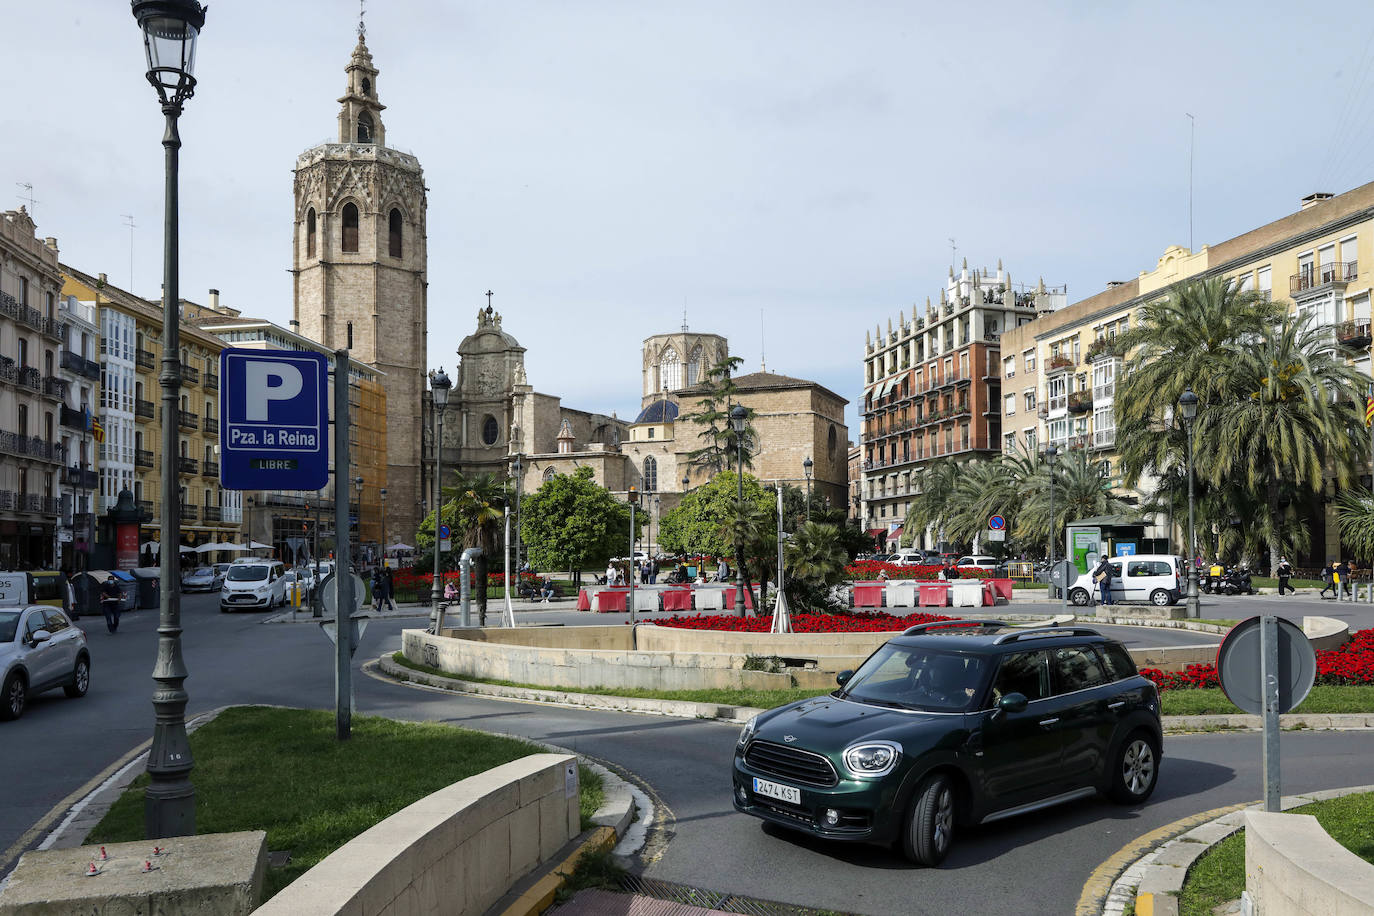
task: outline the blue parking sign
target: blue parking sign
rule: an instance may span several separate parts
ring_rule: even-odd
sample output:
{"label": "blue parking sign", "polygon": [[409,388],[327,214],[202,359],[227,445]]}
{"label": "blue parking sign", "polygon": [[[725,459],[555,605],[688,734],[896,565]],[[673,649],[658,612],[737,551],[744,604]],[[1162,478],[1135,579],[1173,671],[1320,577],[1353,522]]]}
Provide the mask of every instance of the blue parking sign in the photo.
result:
{"label": "blue parking sign", "polygon": [[221,352],[220,362],[222,393],[220,409],[221,484],[225,489],[252,490],[316,490],[324,488],[329,479],[328,358],[322,353],[250,350],[230,348]]}

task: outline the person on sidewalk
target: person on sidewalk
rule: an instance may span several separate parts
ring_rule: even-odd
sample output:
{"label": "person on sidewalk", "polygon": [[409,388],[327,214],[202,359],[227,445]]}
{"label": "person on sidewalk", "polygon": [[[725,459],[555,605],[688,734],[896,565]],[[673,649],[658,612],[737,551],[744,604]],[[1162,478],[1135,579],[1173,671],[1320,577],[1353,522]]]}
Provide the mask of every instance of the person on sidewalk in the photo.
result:
{"label": "person on sidewalk", "polygon": [[371,579],[372,596],[374,601],[374,612],[381,612],[385,599],[385,578],[380,569],[376,569],[373,573]]}
{"label": "person on sidewalk", "polygon": [[546,575],[541,582],[541,596],[542,602],[547,603],[556,595],[556,589],[551,578]]}
{"label": "person on sidewalk", "polygon": [[1342,594],[1348,596],[1351,594],[1351,566],[1346,560],[1340,560],[1335,568],[1335,580],[1337,584],[1337,598]]}
{"label": "person on sidewalk", "polygon": [[1107,556],[1103,554],[1093,571],[1093,582],[1097,584],[1099,588],[1101,606],[1109,606],[1113,604],[1112,583],[1111,584],[1112,570]]}
{"label": "person on sidewalk", "polygon": [[386,566],[383,570],[383,600],[392,612],[397,610],[394,600],[394,581],[392,569]]}
{"label": "person on sidewalk", "polygon": [[1318,596],[1324,600],[1329,589],[1333,592],[1333,598],[1337,597],[1335,581],[1335,568],[1330,561],[1320,570],[1323,582],[1323,588]]}
{"label": "person on sidewalk", "polygon": [[1279,584],[1279,595],[1283,596],[1286,590],[1291,593],[1295,593],[1296,589],[1290,585],[1290,580],[1293,574],[1293,569],[1287,558],[1282,555],[1276,568],[1276,572]]}
{"label": "person on sidewalk", "polygon": [[120,617],[120,605],[122,598],[122,592],[118,583],[113,575],[109,575],[101,587],[101,604],[107,625],[108,632],[112,634],[117,633]]}

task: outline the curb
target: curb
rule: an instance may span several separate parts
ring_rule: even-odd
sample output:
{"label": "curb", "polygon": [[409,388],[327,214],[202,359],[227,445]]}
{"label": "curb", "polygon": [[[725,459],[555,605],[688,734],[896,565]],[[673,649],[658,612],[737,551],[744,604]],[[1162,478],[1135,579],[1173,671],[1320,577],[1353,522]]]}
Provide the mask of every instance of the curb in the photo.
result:
{"label": "curb", "polygon": [[[1262,803],[1241,803],[1215,811],[1223,812],[1199,823],[1197,819],[1215,812],[1207,812],[1174,822],[1124,847],[1123,852],[1152,837],[1169,837],[1166,841],[1125,865],[1108,892],[1099,912],[1104,916],[1123,916],[1132,905],[1137,916],[1176,916],[1179,912],[1179,896],[1191,865],[1215,845],[1243,828],[1244,811],[1262,809]],[[1281,799],[1281,810],[1286,811],[1316,802],[1353,794],[1374,792],[1374,785],[1364,785],[1286,796]],[[1113,864],[1123,854],[1119,853],[1103,865]],[[1081,900],[1079,912],[1084,912]]]}
{"label": "curb", "polygon": [[599,827],[570,854],[552,867],[505,907],[500,900],[488,911],[501,916],[536,916],[552,905],[556,894],[562,887],[585,855],[604,852],[615,845],[617,834],[611,827]]}

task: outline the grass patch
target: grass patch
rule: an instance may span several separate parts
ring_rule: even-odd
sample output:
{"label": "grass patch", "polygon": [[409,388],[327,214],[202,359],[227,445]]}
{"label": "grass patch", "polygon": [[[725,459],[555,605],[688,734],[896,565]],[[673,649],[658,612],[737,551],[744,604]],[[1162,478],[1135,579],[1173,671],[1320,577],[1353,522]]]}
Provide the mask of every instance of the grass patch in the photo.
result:
{"label": "grass patch", "polygon": [[[336,742],[333,712],[254,707],[228,709],[189,736],[195,765],[192,776],[196,792],[196,821],[199,834],[265,829],[269,850],[290,850],[292,860],[285,867],[267,869],[265,896],[270,897],[351,838],[415,801],[450,784],[544,749],[526,742],[444,725],[396,722],[385,718],[354,716],[350,742]],[[95,828],[86,842],[96,844],[143,839],[146,774],[139,776]],[[581,809],[584,825],[605,798],[601,778],[583,767]]]}
{"label": "grass patch", "polygon": [[1038,582],[1017,580],[1013,580],[1013,590],[1048,590],[1048,583]]}
{"label": "grass patch", "polygon": [[[464,675],[458,679],[470,682],[509,687],[548,690],[565,690],[569,692],[598,695],[697,702],[720,705],[743,706],[765,709],[824,694],[826,690],[806,688],[792,688],[772,690],[714,689],[667,691],[638,688],[605,688],[599,687],[559,688],[542,685],[474,677]],[[412,662],[400,652],[395,652],[392,659],[406,668],[443,677],[453,678],[457,676],[439,669]]]}
{"label": "grass patch", "polygon": [[[1222,841],[1197,860],[1189,871],[1180,896],[1180,916],[1210,916],[1213,908],[1239,898],[1245,886],[1244,832],[1240,831]],[[1367,861],[1374,863],[1374,800],[1374,794],[1362,793],[1310,804],[1294,810],[1315,817],[1328,834],[1340,844]]]}
{"label": "grass patch", "polygon": [[[1292,712],[1314,714],[1361,713],[1374,712],[1374,685],[1335,686],[1329,685],[1313,686],[1309,696]],[[1161,693],[1162,711],[1164,715],[1190,715],[1237,714],[1242,712],[1228,700],[1220,688],[1169,690]]]}
{"label": "grass patch", "polygon": [[[1289,585],[1298,588],[1312,588],[1321,589],[1324,583],[1320,580],[1310,579],[1299,579],[1295,578],[1289,580]],[[1257,588],[1261,587],[1278,588],[1278,580],[1274,577],[1262,577],[1256,576],[1252,578],[1252,585]]]}

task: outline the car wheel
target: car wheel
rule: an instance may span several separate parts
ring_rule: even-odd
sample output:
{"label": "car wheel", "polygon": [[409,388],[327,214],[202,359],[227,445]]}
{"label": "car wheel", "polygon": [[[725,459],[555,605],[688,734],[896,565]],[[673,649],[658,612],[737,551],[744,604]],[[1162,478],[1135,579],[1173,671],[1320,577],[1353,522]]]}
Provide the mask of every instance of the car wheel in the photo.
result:
{"label": "car wheel", "polygon": [[7,720],[17,719],[21,716],[26,704],[27,692],[27,686],[23,677],[17,672],[13,672],[6,678],[0,693],[0,719]]}
{"label": "car wheel", "polygon": [[220,606],[221,613],[229,613],[230,607],[222,603]]}
{"label": "car wheel", "polygon": [[1072,604],[1079,607],[1088,606],[1091,602],[1090,596],[1086,590],[1079,588],[1075,588],[1070,591],[1069,596]]}
{"label": "car wheel", "polygon": [[1129,735],[1120,748],[1114,761],[1109,784],[1109,793],[1113,800],[1123,804],[1138,804],[1145,801],[1153,792],[1158,776],[1159,747],[1156,741],[1145,731],[1137,731]]}
{"label": "car wheel", "polygon": [[938,772],[924,781],[918,789],[909,816],[903,839],[903,851],[907,858],[917,864],[930,867],[939,865],[945,858],[952,844],[955,815],[955,791],[949,776]]}
{"label": "car wheel", "polygon": [[89,685],[90,671],[89,660],[84,657],[79,657],[76,663],[71,681],[64,688],[65,695],[70,698],[79,698],[86,695]]}
{"label": "car wheel", "polygon": [[1153,604],[1160,607],[1171,605],[1173,602],[1173,598],[1167,589],[1157,589],[1152,592],[1150,597]]}

